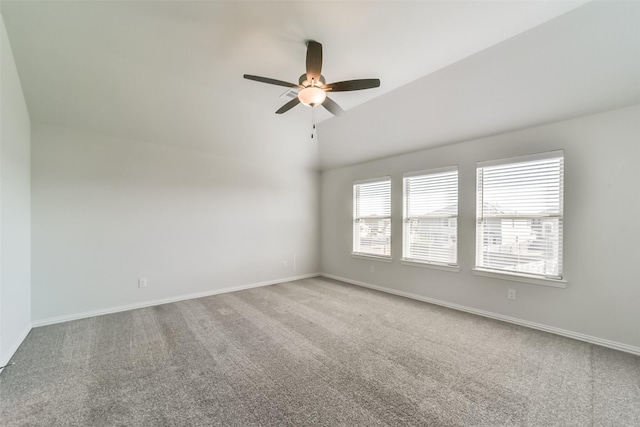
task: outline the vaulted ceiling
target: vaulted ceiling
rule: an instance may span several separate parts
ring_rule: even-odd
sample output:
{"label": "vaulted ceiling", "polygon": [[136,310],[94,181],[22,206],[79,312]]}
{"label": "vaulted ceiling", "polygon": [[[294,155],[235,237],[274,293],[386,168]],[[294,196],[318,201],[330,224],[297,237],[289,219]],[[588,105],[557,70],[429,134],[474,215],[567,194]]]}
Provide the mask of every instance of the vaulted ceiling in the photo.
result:
{"label": "vaulted ceiling", "polygon": [[[157,143],[176,145],[215,152],[260,153],[259,147],[282,138],[289,144],[308,143],[311,111],[302,105],[279,117],[273,113],[288,100],[280,97],[286,89],[242,79],[245,72],[294,82],[304,70],[305,40],[315,39],[324,45],[324,74],[329,81],[376,77],[382,80],[381,88],[333,95],[334,100],[347,110],[346,117],[366,106],[357,106],[415,81],[436,75],[451,66],[582,6],[584,2],[529,1],[525,2],[470,1],[388,2],[235,2],[140,1],[132,2],[2,1],[1,7],[32,120]],[[320,151],[331,150],[326,167],[366,159],[352,153],[340,162],[340,147],[324,147],[320,134]],[[555,41],[544,39],[529,47],[535,56]],[[320,108],[316,118],[329,128],[334,118]],[[456,93],[436,95],[456,97]],[[429,126],[442,126],[434,120]],[[357,152],[357,140],[351,150]],[[527,87],[527,77],[520,84]]]}

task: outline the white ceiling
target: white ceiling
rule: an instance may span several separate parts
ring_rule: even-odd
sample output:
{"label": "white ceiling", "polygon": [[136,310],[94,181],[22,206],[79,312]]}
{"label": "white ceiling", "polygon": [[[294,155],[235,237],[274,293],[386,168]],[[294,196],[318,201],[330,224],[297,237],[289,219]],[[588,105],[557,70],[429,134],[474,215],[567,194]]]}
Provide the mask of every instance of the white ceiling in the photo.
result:
{"label": "white ceiling", "polygon": [[[285,88],[243,80],[244,72],[294,82],[304,71],[305,41],[311,38],[324,44],[324,74],[328,81],[380,77],[381,88],[360,92],[333,94],[333,98],[351,114],[360,109],[356,106],[473,55],[581,6],[583,1],[534,1],[316,2],[297,1],[285,2],[189,2],[185,1],[97,2],[17,2],[2,0],[1,11],[9,35],[32,121],[62,125],[146,141],[225,153],[237,145],[250,156],[252,147],[271,143],[287,125],[299,133],[300,140],[287,143],[308,143],[309,109],[300,105],[281,117],[273,112],[288,100],[279,97]],[[349,153],[348,162],[364,160]],[[330,117],[321,110],[319,121]],[[340,157],[339,149],[329,156]]]}
{"label": "white ceiling", "polygon": [[349,115],[324,122],[320,127],[320,163],[322,170],[461,141],[469,140],[633,105],[640,104],[640,2],[592,2],[553,20],[455,63],[353,109]]}

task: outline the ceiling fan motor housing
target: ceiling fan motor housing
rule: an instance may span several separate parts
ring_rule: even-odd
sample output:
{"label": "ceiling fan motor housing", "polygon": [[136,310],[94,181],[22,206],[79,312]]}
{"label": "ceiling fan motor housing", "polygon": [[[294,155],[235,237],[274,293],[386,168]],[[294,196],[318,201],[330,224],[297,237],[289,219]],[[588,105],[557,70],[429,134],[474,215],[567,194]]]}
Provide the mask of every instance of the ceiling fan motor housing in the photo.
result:
{"label": "ceiling fan motor housing", "polygon": [[[302,74],[299,78],[299,85],[306,87],[311,86],[311,81],[310,83],[307,79],[307,75],[306,74]],[[321,80],[319,82],[315,82],[314,86],[323,87],[326,83],[326,81],[323,75],[321,75],[319,80]]]}

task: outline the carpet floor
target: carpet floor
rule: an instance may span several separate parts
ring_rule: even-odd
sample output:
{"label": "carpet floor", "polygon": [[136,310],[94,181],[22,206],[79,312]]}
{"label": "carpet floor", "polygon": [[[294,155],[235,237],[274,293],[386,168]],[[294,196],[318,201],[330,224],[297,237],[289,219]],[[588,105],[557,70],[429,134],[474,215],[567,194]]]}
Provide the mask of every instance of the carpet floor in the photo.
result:
{"label": "carpet floor", "polygon": [[0,377],[0,426],[397,426],[640,426],[640,357],[534,330],[322,278],[315,278],[34,328]]}

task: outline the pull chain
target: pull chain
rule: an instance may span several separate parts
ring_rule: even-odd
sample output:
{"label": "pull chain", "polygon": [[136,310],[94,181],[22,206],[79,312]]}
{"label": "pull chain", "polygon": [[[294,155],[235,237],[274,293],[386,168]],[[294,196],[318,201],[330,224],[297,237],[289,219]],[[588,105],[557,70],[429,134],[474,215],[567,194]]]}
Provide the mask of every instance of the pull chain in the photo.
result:
{"label": "pull chain", "polygon": [[312,112],[312,128],[311,139],[313,139],[316,132],[315,112],[315,107],[313,107],[311,108]]}

